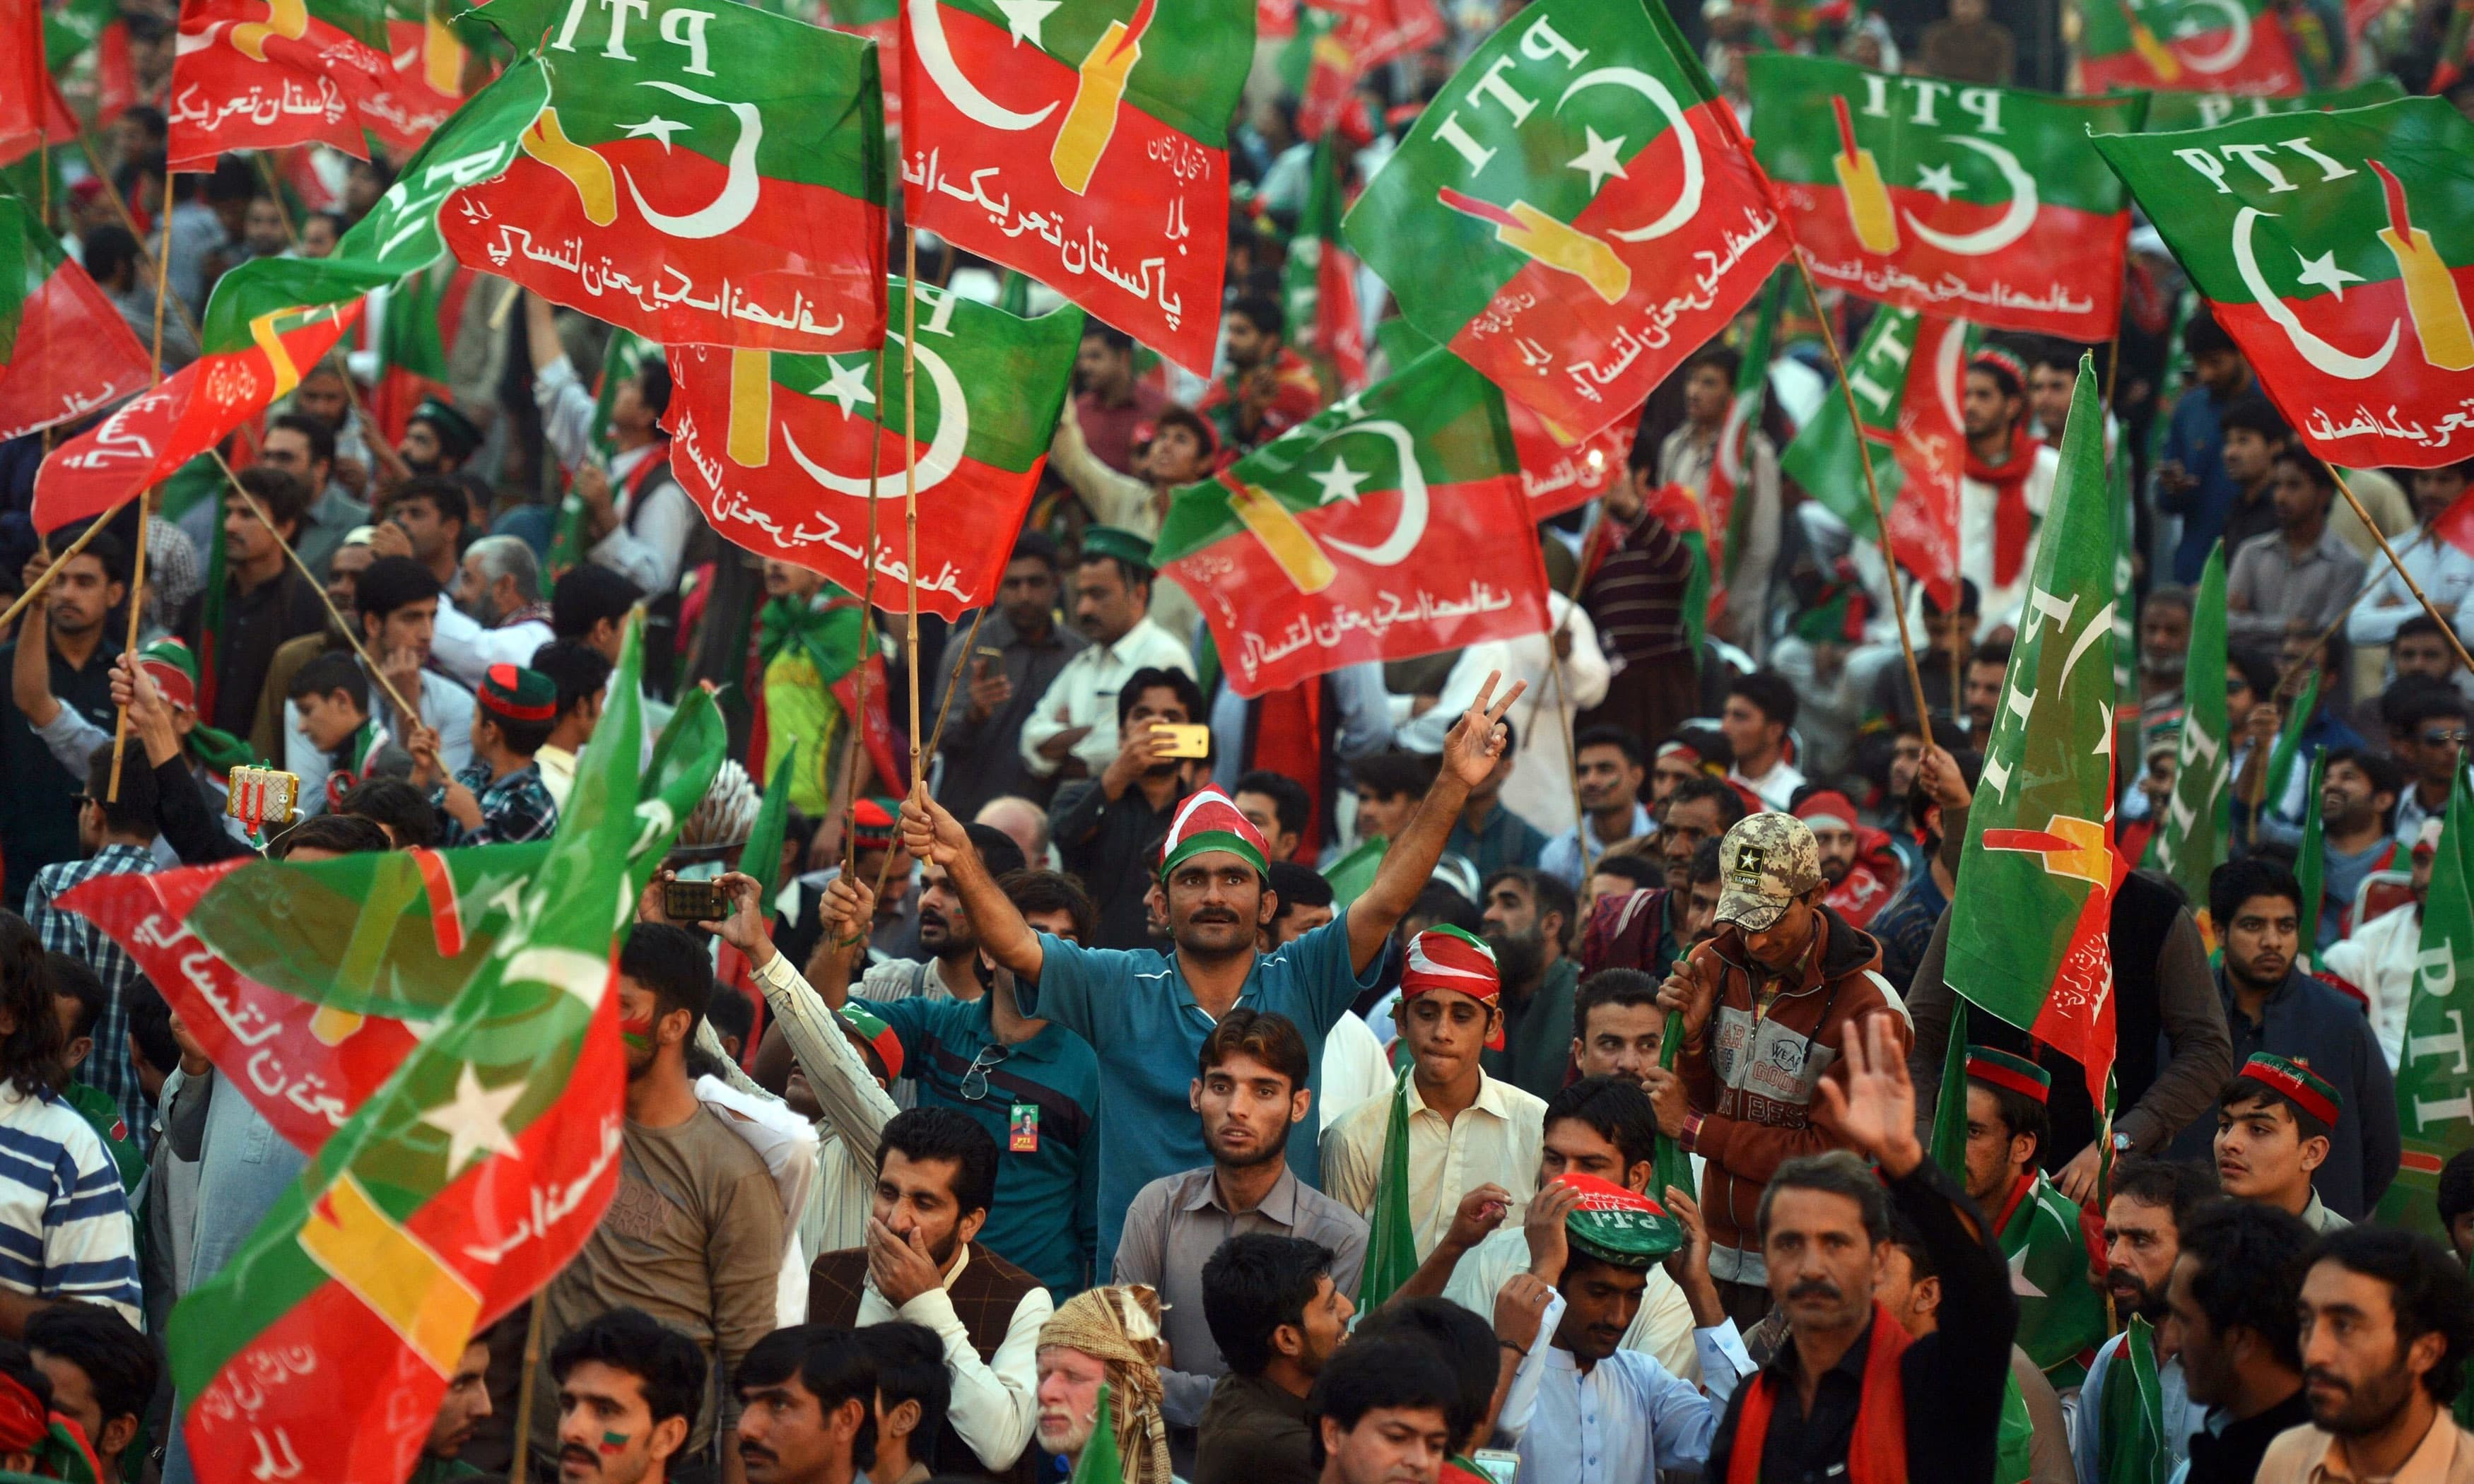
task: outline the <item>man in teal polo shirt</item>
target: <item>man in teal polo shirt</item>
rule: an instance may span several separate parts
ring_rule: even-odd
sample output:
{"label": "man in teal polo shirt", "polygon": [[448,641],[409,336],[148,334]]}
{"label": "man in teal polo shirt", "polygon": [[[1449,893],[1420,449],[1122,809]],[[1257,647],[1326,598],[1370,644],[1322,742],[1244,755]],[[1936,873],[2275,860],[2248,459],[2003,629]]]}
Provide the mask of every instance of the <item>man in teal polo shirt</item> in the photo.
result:
{"label": "man in teal polo shirt", "polygon": [[[1437,779],[1384,856],[1371,886],[1337,920],[1266,954],[1257,951],[1257,932],[1276,915],[1260,835],[1223,792],[1209,787],[1181,803],[1167,839],[1158,883],[1176,951],[1084,949],[1031,929],[986,873],[959,822],[918,788],[902,808],[903,840],[915,857],[945,867],[981,936],[982,951],[1020,981],[1011,992],[1001,979],[990,996],[995,1029],[1006,1039],[1032,1014],[1084,1037],[1100,1061],[1100,1265],[1111,1260],[1124,1212],[1146,1183],[1210,1161],[1187,1097],[1202,1041],[1220,1017],[1238,1004],[1289,1017],[1306,1037],[1318,1083],[1323,1038],[1361,992],[1370,990],[1393,930],[1429,879],[1470,788],[1484,780],[1506,745],[1501,718],[1525,686],[1516,682],[1498,703],[1491,700],[1500,675],[1491,678],[1445,740]],[[1291,1141],[1287,1159],[1300,1179],[1319,1185],[1319,1152],[1310,1138]]]}

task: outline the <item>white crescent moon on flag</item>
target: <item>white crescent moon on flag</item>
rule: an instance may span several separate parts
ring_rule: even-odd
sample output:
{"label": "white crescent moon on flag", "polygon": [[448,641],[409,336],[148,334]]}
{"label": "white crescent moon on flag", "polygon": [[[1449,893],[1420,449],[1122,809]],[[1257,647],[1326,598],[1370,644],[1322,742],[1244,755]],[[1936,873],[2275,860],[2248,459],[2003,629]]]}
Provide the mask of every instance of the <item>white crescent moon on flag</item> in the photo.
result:
{"label": "white crescent moon on flag", "polygon": [[657,211],[642,196],[630,172],[622,165],[619,172],[638,209],[647,223],[669,237],[698,241],[722,235],[740,227],[753,214],[762,185],[755,159],[763,134],[762,113],[754,104],[728,103],[664,80],[640,80],[637,85],[659,88],[690,102],[729,108],[738,120],[739,133],[728,159],[728,176],[723,188],[712,203],[695,212],[675,216]]}
{"label": "white crescent moon on flag", "polygon": [[[929,373],[938,396],[937,427],[915,468],[916,489],[923,493],[940,483],[959,467],[969,438],[969,406],[964,389],[944,358],[924,344],[917,347],[916,360]],[[792,459],[820,486],[838,493],[858,498],[869,498],[870,480],[843,475],[824,467],[803,452],[787,424],[782,427],[784,443]],[[905,472],[898,470],[874,480],[875,499],[905,499]],[[887,343],[901,345],[904,336],[888,329]]]}
{"label": "white crescent moon on flag", "polygon": [[1962,379],[1960,372],[1965,351],[1965,323],[1952,320],[1945,324],[1942,341],[1936,349],[1934,360],[1935,386],[1951,427],[1964,431],[1965,422],[1960,401]]}
{"label": "white crescent moon on flag", "polygon": [[1715,458],[1721,472],[1740,490],[1745,476],[1742,459],[1742,430],[1749,419],[1758,399],[1758,392],[1733,396],[1721,429]]}
{"label": "white crescent moon on flag", "polygon": [[1428,523],[1429,508],[1427,484],[1417,456],[1414,439],[1400,423],[1390,419],[1370,419],[1349,423],[1323,436],[1314,445],[1318,447],[1350,433],[1367,433],[1386,439],[1394,445],[1400,469],[1400,509],[1393,530],[1383,542],[1369,546],[1343,541],[1326,535],[1318,537],[1322,544],[1372,565],[1395,566],[1412,553],[1423,538]]}
{"label": "white crescent moon on flag", "polygon": [[1010,132],[1026,131],[1045,121],[1059,105],[1054,100],[1031,113],[1007,108],[985,96],[957,63],[942,25],[941,6],[934,0],[914,0],[907,6],[910,20],[911,53],[939,90],[965,117],[984,127]]}
{"label": "white crescent moon on flag", "polygon": [[[2205,75],[2214,75],[2230,69],[2245,57],[2251,38],[2251,23],[2248,12],[2238,0],[2192,0],[2193,9],[2205,7],[2218,10],[2227,17],[2231,38],[2215,52],[2203,53],[2176,47],[2176,54],[2192,71]],[[2178,41],[2197,34],[2201,28],[2189,10],[2174,28],[2174,39]]]}
{"label": "white crescent moon on flag", "polygon": [[1609,66],[1590,70],[1569,84],[1556,105],[1557,111],[1576,94],[1593,87],[1609,85],[1626,87],[1642,95],[1663,117],[1682,150],[1682,181],[1677,200],[1664,214],[1646,226],[1626,229],[1607,228],[1605,235],[1626,242],[1649,242],[1677,230],[1698,213],[1705,184],[1705,169],[1699,144],[1672,92],[1656,77],[1629,66]]}
{"label": "white crescent moon on flag", "polygon": [[2309,330],[2268,282],[2259,266],[2251,240],[2257,218],[2269,214],[2246,205],[2238,214],[2231,231],[2231,250],[2244,284],[2261,310],[2283,330],[2292,346],[2311,366],[2328,375],[2348,380],[2365,380],[2378,373],[2388,364],[2400,341],[2401,324],[2393,319],[2388,337],[2380,348],[2369,356],[2358,356],[2342,351]]}
{"label": "white crescent moon on flag", "polygon": [[1950,135],[1945,142],[1973,151],[1993,162],[2002,176],[2011,195],[2007,211],[1996,224],[1976,232],[1963,234],[1944,233],[1919,221],[1911,211],[1901,211],[1905,223],[1918,238],[1949,253],[1970,256],[1986,255],[2008,247],[2024,236],[2032,225],[2040,203],[2036,182],[2009,150],[1969,135]]}

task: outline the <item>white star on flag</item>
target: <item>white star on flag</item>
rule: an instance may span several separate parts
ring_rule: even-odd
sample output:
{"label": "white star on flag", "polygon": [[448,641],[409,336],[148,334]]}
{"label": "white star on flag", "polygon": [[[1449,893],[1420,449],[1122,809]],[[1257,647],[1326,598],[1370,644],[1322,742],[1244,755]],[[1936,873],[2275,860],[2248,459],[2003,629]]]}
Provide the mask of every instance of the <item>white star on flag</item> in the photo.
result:
{"label": "white star on flag", "polygon": [[1945,203],[1963,188],[1953,169],[1947,165],[1926,165],[1919,168],[1918,188],[1932,193]]}
{"label": "white star on flag", "polygon": [[995,4],[1004,15],[1011,33],[1011,40],[1016,46],[1027,37],[1033,45],[1045,48],[1041,30],[1045,20],[1061,6],[1062,0],[995,0]]}
{"label": "white star on flag", "polygon": [[666,154],[671,152],[671,134],[691,128],[688,124],[655,115],[641,122],[622,126],[628,138],[654,136],[659,140]]}
{"label": "white star on flag", "polygon": [[2024,1268],[2031,1248],[2025,1245],[2010,1258],[2012,1291],[2018,1296],[2039,1298],[2046,1296],[2045,1292],[2025,1275]]}
{"label": "white star on flag", "polygon": [[1322,491],[1322,503],[1326,505],[1337,500],[1346,500],[1353,504],[1358,500],[1360,488],[1369,476],[1369,471],[1358,471],[1350,467],[1343,457],[1327,469],[1310,475]]}
{"label": "white star on flag", "polygon": [[827,357],[830,373],[830,381],[813,389],[811,395],[835,400],[840,405],[846,419],[852,415],[855,405],[862,403],[874,405],[878,397],[866,384],[864,361],[847,366],[835,357]]}
{"label": "white star on flag", "polygon": [[457,1085],[451,1100],[424,1111],[417,1121],[449,1136],[448,1175],[451,1181],[477,1156],[490,1153],[510,1154],[517,1152],[514,1138],[505,1126],[506,1115],[527,1089],[522,1076],[497,1089],[483,1089],[473,1066],[467,1063],[459,1071]]}
{"label": "white star on flag", "polygon": [[2305,256],[2296,250],[2296,256],[2302,266],[2297,275],[2297,281],[2302,284],[2325,288],[2333,293],[2341,303],[2343,299],[2343,284],[2365,281],[2363,276],[2340,268],[2335,262],[2333,249],[2315,258]]}
{"label": "white star on flag", "polygon": [[1619,153],[1626,143],[1626,136],[1605,137],[1592,128],[1585,127],[1588,147],[1581,155],[1566,162],[1566,167],[1589,174],[1593,195],[1601,188],[1606,177],[1629,180]]}

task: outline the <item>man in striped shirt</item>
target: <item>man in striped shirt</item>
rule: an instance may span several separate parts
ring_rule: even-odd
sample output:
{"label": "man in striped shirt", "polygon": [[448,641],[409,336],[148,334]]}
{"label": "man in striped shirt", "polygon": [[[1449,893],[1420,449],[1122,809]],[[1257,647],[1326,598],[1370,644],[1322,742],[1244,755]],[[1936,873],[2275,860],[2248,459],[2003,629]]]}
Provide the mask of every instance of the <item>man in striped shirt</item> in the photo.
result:
{"label": "man in striped shirt", "polygon": [[1699,664],[1685,624],[1684,607],[1695,559],[1681,534],[1648,511],[1647,495],[1657,485],[1651,451],[1636,447],[1627,478],[1609,486],[1602,498],[1602,515],[1584,550],[1589,571],[1581,601],[1613,671],[1604,702],[1578,717],[1580,727],[1614,726],[1648,743],[1666,737],[1699,709]]}

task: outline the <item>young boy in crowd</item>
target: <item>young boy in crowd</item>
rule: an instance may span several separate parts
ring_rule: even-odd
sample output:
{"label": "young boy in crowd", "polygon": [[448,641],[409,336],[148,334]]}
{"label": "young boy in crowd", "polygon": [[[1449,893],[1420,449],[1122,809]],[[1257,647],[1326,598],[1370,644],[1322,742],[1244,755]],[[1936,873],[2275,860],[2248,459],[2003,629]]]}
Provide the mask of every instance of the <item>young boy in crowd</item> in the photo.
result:
{"label": "young boy in crowd", "polygon": [[370,711],[368,677],[351,653],[335,650],[313,658],[296,672],[287,695],[298,716],[296,730],[328,759],[329,771],[325,781],[323,802],[314,809],[306,799],[300,804],[305,813],[336,808],[356,784],[372,777],[404,777],[411,772],[412,759]]}
{"label": "young boy in crowd", "polygon": [[489,666],[477,690],[472,731],[473,761],[445,783],[439,783],[438,733],[424,727],[410,741],[415,763],[412,782],[432,789],[432,801],[441,815],[442,844],[449,848],[520,842],[547,837],[556,826],[558,810],[533,756],[549,737],[557,718],[557,686],[539,671],[502,663]]}

